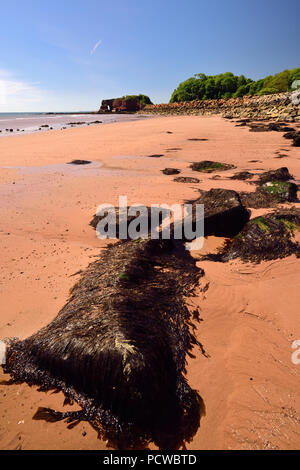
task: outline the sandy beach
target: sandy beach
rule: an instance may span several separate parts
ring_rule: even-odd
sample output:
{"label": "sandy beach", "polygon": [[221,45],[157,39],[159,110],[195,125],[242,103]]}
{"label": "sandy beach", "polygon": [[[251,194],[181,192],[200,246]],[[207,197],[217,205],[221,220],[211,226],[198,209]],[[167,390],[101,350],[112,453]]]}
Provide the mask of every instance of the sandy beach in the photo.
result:
{"label": "sandy beach", "polygon": [[[300,150],[283,137],[281,132],[249,132],[248,127],[235,127],[235,123],[215,116],[172,116],[67,129],[0,139],[0,232],[1,242],[0,285],[0,338],[13,337],[25,338],[50,322],[67,301],[70,289],[78,279],[81,271],[100,255],[107,242],[99,240],[89,224],[99,204],[106,203],[117,205],[119,195],[126,195],[130,204],[171,204],[197,198],[199,189],[222,188],[253,192],[254,187],[247,182],[228,179],[234,172],[247,170],[255,173],[286,166],[299,184],[300,178]],[[205,403],[206,413],[193,440],[186,444],[187,449],[300,449],[300,396],[299,389],[300,367],[291,362],[293,340],[300,339],[299,310],[300,260],[294,256],[256,264],[233,261],[226,263],[198,260],[197,265],[206,271],[196,296],[189,300],[191,307],[200,306],[201,320],[197,325],[197,336],[210,356],[206,359],[196,347],[188,361],[187,380],[191,387],[198,390]],[[44,393],[25,384],[8,386],[0,384],[0,449],[107,449],[106,443],[98,439],[95,430],[87,423],[81,423],[69,430],[65,422],[51,423],[31,420],[38,406],[63,410],[63,394]],[[212,160],[236,165],[236,169],[219,173],[219,179],[211,179],[216,175],[193,172],[189,165],[200,160]],[[199,177],[200,183],[186,184],[173,181],[174,176],[166,176],[160,171],[166,167],[179,168],[181,176]],[[207,237],[202,252],[191,252],[197,260],[203,252],[211,252],[224,243],[223,238]],[[89,160],[93,164],[77,166],[66,164],[75,159]],[[251,217],[268,211],[260,209],[252,211]],[[0,381],[7,380],[1,369]],[[153,154],[163,154],[161,158],[152,158]],[[278,153],[286,155],[278,160]]]}

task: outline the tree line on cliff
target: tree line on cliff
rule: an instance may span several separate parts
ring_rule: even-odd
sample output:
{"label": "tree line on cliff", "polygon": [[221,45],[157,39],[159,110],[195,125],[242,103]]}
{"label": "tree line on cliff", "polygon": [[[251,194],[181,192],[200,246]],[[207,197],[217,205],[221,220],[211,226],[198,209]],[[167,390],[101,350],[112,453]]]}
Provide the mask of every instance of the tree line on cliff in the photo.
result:
{"label": "tree line on cliff", "polygon": [[215,99],[237,97],[242,97],[246,95],[264,95],[291,91],[295,81],[300,80],[300,68],[296,68],[291,70],[285,70],[277,74],[268,76],[262,79],[255,81],[242,75],[237,76],[230,72],[216,75],[206,75],[203,73],[196,74],[192,77],[179,84],[171,96],[170,103],[185,101]]}

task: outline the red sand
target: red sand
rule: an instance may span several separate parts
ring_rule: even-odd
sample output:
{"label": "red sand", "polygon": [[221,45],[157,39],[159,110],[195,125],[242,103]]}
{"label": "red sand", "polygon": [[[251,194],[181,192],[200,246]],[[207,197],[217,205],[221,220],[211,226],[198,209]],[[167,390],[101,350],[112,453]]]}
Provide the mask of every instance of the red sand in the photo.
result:
{"label": "red sand", "polygon": [[[22,169],[0,168],[0,236],[2,241],[0,283],[0,338],[16,336],[24,338],[52,320],[68,298],[68,291],[78,278],[77,272],[87,266],[106,243],[97,239],[94,231],[88,224],[100,203],[118,204],[118,195],[127,195],[129,203],[173,203],[195,198],[198,189],[218,187],[246,190],[254,189],[249,183],[227,179],[233,172],[243,170],[266,170],[287,166],[296,179],[300,179],[300,152],[278,132],[252,133],[218,117],[176,116],[139,121],[5,138],[0,139],[1,166],[40,167]],[[234,261],[226,264],[197,261],[206,273],[200,284],[210,283],[208,290],[192,300],[200,306],[203,320],[198,327],[198,336],[211,358],[206,358],[196,350],[196,359],[189,359],[188,380],[191,386],[198,389],[206,404],[206,414],[193,441],[187,445],[187,449],[299,449],[300,392],[299,383],[300,367],[291,363],[292,341],[300,339],[299,310],[300,261],[293,257],[254,265]],[[86,422],[70,430],[64,422],[51,424],[31,419],[39,405],[62,410],[63,394],[40,393],[35,389],[24,384],[11,386],[0,385],[0,449],[105,449],[106,445]],[[237,170],[221,173],[218,181],[187,168],[191,161],[214,160],[236,164]],[[174,167],[182,170],[181,176],[196,176],[202,181],[197,184],[173,183],[173,176],[165,176],[159,171],[166,167]],[[100,162],[102,166],[65,167],[61,165],[74,159],[85,159]],[[222,240],[209,237],[203,250],[214,249]],[[208,142],[192,142],[188,138],[207,138]],[[281,159],[274,158],[279,150],[289,156]],[[164,154],[163,158],[147,158],[152,154]],[[0,380],[8,378],[1,371]],[[166,151],[171,148],[181,148],[176,151]],[[261,160],[253,164],[249,160]]]}

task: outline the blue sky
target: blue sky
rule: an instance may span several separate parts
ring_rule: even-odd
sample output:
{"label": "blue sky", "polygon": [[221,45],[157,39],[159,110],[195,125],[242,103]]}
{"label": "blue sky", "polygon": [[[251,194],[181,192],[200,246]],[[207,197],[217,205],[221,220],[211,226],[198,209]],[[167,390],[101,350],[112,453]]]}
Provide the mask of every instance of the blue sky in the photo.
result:
{"label": "blue sky", "polygon": [[75,0],[9,0],[1,2],[0,33],[1,48],[0,63],[0,112],[33,111],[63,111],[96,110],[102,99],[128,94],[145,93],[155,102],[167,102],[178,83],[197,73],[215,74],[229,71],[256,79],[290,68],[300,67],[300,0],[253,0],[246,2],[239,0]]}

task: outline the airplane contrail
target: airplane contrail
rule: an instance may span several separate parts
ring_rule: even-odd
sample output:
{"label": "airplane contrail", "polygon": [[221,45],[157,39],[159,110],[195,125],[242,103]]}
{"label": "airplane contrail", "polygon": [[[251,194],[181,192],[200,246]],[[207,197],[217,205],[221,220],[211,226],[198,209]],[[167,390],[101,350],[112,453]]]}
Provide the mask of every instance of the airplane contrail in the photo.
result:
{"label": "airplane contrail", "polygon": [[97,49],[100,45],[102,41],[103,40],[99,40],[94,46],[91,51],[90,54],[91,55],[93,55]]}

